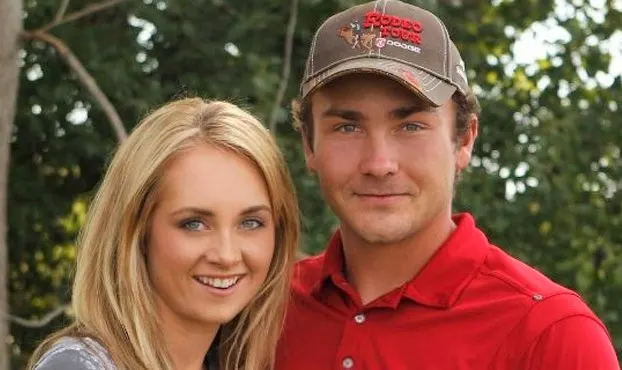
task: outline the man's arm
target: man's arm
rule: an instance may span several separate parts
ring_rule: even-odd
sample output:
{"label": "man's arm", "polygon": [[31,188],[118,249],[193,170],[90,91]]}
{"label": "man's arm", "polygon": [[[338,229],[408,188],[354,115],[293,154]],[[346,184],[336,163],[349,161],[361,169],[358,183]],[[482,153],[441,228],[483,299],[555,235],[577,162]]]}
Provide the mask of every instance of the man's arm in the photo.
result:
{"label": "man's arm", "polygon": [[529,370],[619,370],[620,366],[610,338],[605,328],[593,318],[585,315],[577,315],[562,319],[549,326],[536,340],[531,346],[526,355]]}

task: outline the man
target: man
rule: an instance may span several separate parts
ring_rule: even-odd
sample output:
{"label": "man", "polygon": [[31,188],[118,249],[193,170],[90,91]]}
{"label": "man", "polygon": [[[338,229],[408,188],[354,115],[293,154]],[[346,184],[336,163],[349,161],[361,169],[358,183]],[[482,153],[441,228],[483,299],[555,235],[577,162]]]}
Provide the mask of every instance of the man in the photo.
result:
{"label": "man", "polygon": [[[293,112],[301,129],[308,168],[317,174],[323,195],[340,220],[340,226],[322,255],[301,261],[296,267],[292,299],[277,355],[276,369],[367,369],[390,370],[415,369],[564,369],[619,369],[608,331],[577,294],[564,288],[490,244],[469,213],[451,215],[454,184],[469,162],[478,130],[478,104],[467,83],[464,64],[443,23],[432,13],[396,0],[380,0],[351,8],[329,18],[315,33],[299,98]],[[336,31],[353,22],[360,22],[366,33],[375,33],[372,50],[353,48]]]}

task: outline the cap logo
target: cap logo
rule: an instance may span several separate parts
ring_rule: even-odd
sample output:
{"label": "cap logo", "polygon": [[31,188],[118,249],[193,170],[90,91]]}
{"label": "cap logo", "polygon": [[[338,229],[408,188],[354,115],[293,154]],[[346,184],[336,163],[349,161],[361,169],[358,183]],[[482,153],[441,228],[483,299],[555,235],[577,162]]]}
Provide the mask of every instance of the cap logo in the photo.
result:
{"label": "cap logo", "polygon": [[[421,42],[421,34],[403,29],[404,26],[421,33],[422,27],[418,22],[403,19],[393,16],[385,15],[375,12],[367,12],[366,19],[363,25],[357,20],[352,21],[347,25],[339,28],[337,34],[341,38],[354,49],[358,49],[362,51],[371,51],[375,48],[381,49],[387,46],[398,47],[412,52],[421,53],[421,49],[419,45]],[[373,29],[374,21],[380,25],[378,28],[379,32]],[[383,26],[382,23],[388,23],[390,26]],[[398,24],[398,26],[392,26],[392,24]],[[377,15],[379,17],[373,18]]]}
{"label": "cap logo", "polygon": [[386,41],[387,46],[388,45],[398,47],[412,52],[421,53],[421,48],[417,46],[410,44],[397,41],[395,41],[390,39]]}
{"label": "cap logo", "polygon": [[348,25],[342,27],[338,29],[338,36],[342,38],[346,42],[354,49],[355,48],[361,49],[362,47],[368,51],[372,50],[374,46],[374,40],[377,36],[375,31],[371,30],[363,30],[359,22],[357,21],[353,21]]}
{"label": "cap logo", "polygon": [[418,78],[411,72],[407,70],[400,68],[399,71],[404,79],[405,80],[409,82],[414,86],[420,90],[422,90],[421,85]]}
{"label": "cap logo", "polygon": [[381,13],[376,11],[371,11],[366,13],[363,28],[380,27],[380,36],[384,38],[390,37],[395,39],[399,39],[403,41],[410,42],[420,45],[422,44],[422,38],[421,34],[423,30],[422,23],[409,19]]}

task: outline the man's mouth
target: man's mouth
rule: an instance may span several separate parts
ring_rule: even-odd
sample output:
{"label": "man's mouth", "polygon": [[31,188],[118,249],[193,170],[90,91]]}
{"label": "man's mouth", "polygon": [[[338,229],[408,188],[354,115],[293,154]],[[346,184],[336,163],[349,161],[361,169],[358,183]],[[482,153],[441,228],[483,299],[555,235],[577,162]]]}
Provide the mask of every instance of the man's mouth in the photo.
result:
{"label": "man's mouth", "polygon": [[355,195],[365,197],[372,197],[383,198],[390,197],[405,196],[409,194],[404,193],[355,193]]}

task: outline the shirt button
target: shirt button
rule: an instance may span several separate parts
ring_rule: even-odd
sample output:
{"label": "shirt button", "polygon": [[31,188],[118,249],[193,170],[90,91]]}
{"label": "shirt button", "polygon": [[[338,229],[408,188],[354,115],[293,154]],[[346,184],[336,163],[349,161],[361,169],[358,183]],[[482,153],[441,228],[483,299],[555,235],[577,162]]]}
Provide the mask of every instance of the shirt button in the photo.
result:
{"label": "shirt button", "polygon": [[366,318],[364,314],[357,314],[354,318],[355,322],[359,324],[361,324],[365,322]]}
{"label": "shirt button", "polygon": [[342,362],[343,368],[348,369],[349,369],[353,368],[354,364],[354,362],[352,358],[350,357],[345,357]]}

